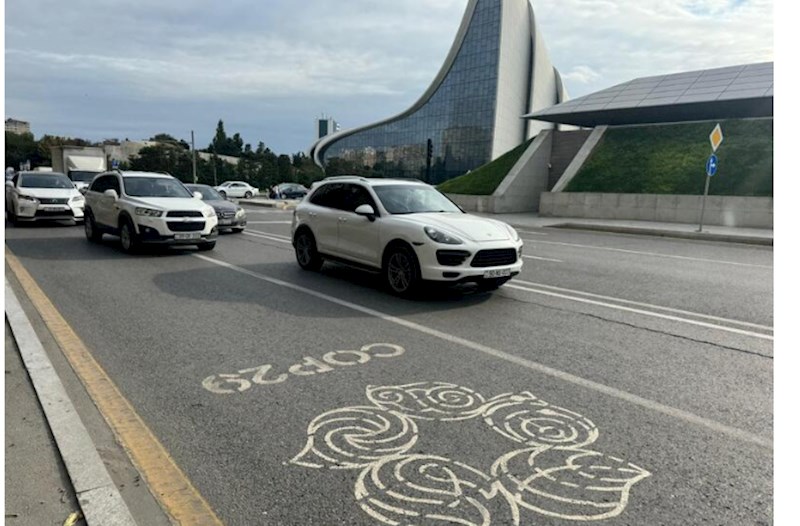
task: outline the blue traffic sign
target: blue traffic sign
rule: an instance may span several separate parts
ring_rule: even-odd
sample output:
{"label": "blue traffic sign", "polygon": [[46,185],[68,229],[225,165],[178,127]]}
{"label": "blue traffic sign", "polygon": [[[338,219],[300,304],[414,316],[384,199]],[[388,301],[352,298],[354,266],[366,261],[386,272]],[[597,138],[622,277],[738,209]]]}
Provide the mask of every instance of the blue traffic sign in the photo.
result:
{"label": "blue traffic sign", "polygon": [[707,161],[706,166],[706,172],[709,177],[713,176],[716,174],[718,167],[718,159],[716,155],[712,154]]}

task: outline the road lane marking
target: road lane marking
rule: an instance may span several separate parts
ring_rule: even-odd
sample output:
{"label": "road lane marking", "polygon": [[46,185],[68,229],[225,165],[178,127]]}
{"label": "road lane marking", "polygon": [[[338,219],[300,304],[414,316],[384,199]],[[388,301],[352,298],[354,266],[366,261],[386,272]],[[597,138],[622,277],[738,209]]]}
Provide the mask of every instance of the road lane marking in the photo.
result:
{"label": "road lane marking", "polygon": [[[502,394],[489,398],[469,388],[449,383],[428,381],[404,385],[366,386],[366,397],[372,405],[349,406],[326,411],[312,420],[307,427],[306,444],[289,463],[306,468],[358,471],[353,496],[363,511],[380,522],[390,525],[408,524],[408,517],[421,517],[413,523],[429,523],[425,518],[448,523],[489,526],[501,521],[515,525],[536,523],[540,515],[575,521],[595,521],[618,516],[626,509],[632,486],[652,475],[646,469],[590,448],[599,437],[599,429],[591,420],[573,411],[552,405],[527,391]],[[482,470],[451,458],[413,451],[423,429],[433,423],[467,422],[474,427],[487,427],[494,432],[485,437],[504,451],[492,464],[490,470]],[[500,502],[501,511],[491,501]],[[429,441],[426,450],[437,443]]]}
{"label": "road lane marking", "polygon": [[47,424],[55,440],[88,526],[136,526],[136,523],[107,470],[88,431],[84,425],[65,389],[28,317],[22,308],[14,291],[6,278],[5,283],[5,308],[7,319],[26,369],[41,407],[46,417]]}
{"label": "road lane marking", "polygon": [[758,268],[773,269],[773,265],[765,265],[753,264],[703,258],[698,258],[685,256],[641,251],[608,247],[560,242],[537,240],[529,240],[534,244],[538,243],[551,245],[601,250],[632,254],[648,256],[700,262],[718,264]]}
{"label": "road lane marking", "polygon": [[535,235],[542,236],[547,236],[550,234],[543,232],[538,232],[522,230],[517,229],[517,232],[521,234]]}
{"label": "road lane marking", "polygon": [[266,239],[283,243],[291,243],[291,239],[287,237],[272,234],[268,234],[261,232],[244,231],[243,234],[264,239]]}
{"label": "road lane marking", "polygon": [[678,309],[629,300],[570,289],[516,279],[511,284],[518,285],[523,285],[548,289],[563,292],[576,294],[623,303],[676,313],[686,315],[713,320],[721,322],[750,327],[772,332],[774,327],[754,323],[725,318]]}
{"label": "road lane marking", "polygon": [[222,525],[221,521],[138,414],[130,403],[122,394],[79,337],[58,311],[20,262],[6,245],[6,262],[15,275],[94,402],[150,488],[151,492],[170,516],[180,524]]}
{"label": "road lane marking", "polygon": [[240,370],[236,373],[225,373],[208,376],[202,382],[202,386],[211,393],[224,395],[247,391],[254,385],[274,385],[282,383],[289,379],[289,375],[306,377],[333,371],[337,368],[347,367],[365,364],[373,358],[392,358],[397,357],[405,353],[405,349],[398,345],[386,343],[375,343],[362,346],[359,350],[339,350],[328,352],[320,360],[310,356],[305,356],[301,362],[288,367],[288,373],[281,373],[272,378],[267,378],[273,366],[269,364]]}
{"label": "road lane marking", "polygon": [[526,259],[530,259],[546,261],[559,263],[563,263],[563,260],[549,258],[526,255],[521,256]]}
{"label": "road lane marking", "polygon": [[611,397],[623,400],[637,406],[644,408],[753,444],[772,449],[772,439],[743,430],[676,408],[591,380],[500,350],[414,322],[401,318],[292,283],[262,274],[219,260],[199,254],[192,254],[192,256],[221,267],[279,286],[293,290],[327,301],[442,340],[459,345],[508,362]]}
{"label": "road lane marking", "polygon": [[291,224],[292,222],[291,220],[287,220],[285,221],[248,221],[248,225],[251,224]]}
{"label": "road lane marking", "polygon": [[753,337],[773,341],[774,337],[770,335],[763,334],[736,328],[713,324],[665,314],[608,303],[574,296],[517,285],[510,283],[504,286],[509,288],[583,303],[598,306],[654,317],[714,329]]}

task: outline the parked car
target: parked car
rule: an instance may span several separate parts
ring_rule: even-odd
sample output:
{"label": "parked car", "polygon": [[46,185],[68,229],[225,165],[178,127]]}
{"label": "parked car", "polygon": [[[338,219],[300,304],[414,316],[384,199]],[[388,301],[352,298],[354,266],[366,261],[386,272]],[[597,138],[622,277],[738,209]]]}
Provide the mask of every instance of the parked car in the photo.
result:
{"label": "parked car", "polygon": [[105,233],[119,236],[124,251],[131,252],[142,244],[181,245],[196,245],[199,250],[212,250],[216,244],[218,219],[213,207],[203,202],[198,194],[193,195],[180,181],[170,175],[160,173],[112,171],[100,174],[94,178],[85,194],[86,202],[84,227],[87,239],[92,242],[99,242]]}
{"label": "parked car", "polygon": [[451,283],[475,282],[482,290],[494,290],[519,273],[522,267],[522,240],[512,227],[500,221],[469,215],[433,187],[419,181],[388,179],[370,179],[353,176],[325,178],[296,209],[292,223],[292,238],[298,264],[305,270],[318,270],[326,259],[341,261],[381,272],[388,288],[397,295],[413,295],[424,281]]}
{"label": "parked car", "polygon": [[199,192],[202,196],[202,200],[213,207],[218,219],[218,228],[221,229],[225,228],[237,233],[243,232],[247,223],[246,211],[239,205],[222,197],[218,192],[208,185],[196,184],[185,185],[190,192]]}
{"label": "parked car", "polygon": [[259,190],[256,188],[245,182],[239,181],[227,181],[213,188],[224,198],[231,197],[248,199],[259,195]]}
{"label": "parked car", "polygon": [[283,183],[276,186],[276,199],[301,199],[306,196],[309,190],[301,184],[295,183]]}
{"label": "parked car", "polygon": [[6,210],[9,221],[15,225],[21,221],[60,220],[72,220],[77,223],[83,220],[85,200],[65,174],[56,172],[25,171],[14,174],[10,180],[6,181]]}

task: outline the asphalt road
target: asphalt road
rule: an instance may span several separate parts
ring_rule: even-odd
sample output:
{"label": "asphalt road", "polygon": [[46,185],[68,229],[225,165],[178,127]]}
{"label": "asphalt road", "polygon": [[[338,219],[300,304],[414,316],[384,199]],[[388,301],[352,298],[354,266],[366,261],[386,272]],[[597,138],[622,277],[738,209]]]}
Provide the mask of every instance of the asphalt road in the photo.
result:
{"label": "asphalt road", "polygon": [[320,273],[303,272],[296,264],[289,240],[291,211],[250,208],[247,232],[221,236],[215,251],[171,250],[128,256],[109,235],[100,246],[87,243],[81,228],[49,225],[5,229],[7,247],[16,255],[226,525],[275,524],[570,524],[595,519],[604,524],[772,524],[773,251],[764,247],[546,229],[524,230],[526,260],[522,275],[493,294],[433,289],[417,302],[398,299],[381,290],[379,277],[328,263]]}

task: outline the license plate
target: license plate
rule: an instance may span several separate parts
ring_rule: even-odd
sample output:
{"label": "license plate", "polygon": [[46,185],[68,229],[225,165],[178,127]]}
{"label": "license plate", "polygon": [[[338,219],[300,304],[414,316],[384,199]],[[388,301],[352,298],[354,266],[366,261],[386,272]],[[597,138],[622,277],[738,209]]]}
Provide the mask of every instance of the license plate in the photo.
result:
{"label": "license plate", "polygon": [[174,238],[177,240],[185,240],[198,239],[201,237],[201,233],[197,232],[193,232],[195,233],[181,233],[175,234]]}
{"label": "license plate", "polygon": [[219,220],[219,224],[224,226],[227,225],[231,225],[233,221],[229,219],[221,219],[223,220]]}
{"label": "license plate", "polygon": [[486,278],[494,278],[507,277],[511,275],[511,269],[507,268],[505,269],[494,269],[485,271],[483,277]]}
{"label": "license plate", "polygon": [[63,205],[40,205],[39,208],[40,210],[49,211],[61,211],[66,209]]}

